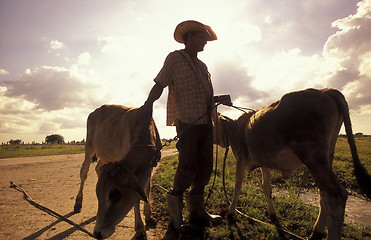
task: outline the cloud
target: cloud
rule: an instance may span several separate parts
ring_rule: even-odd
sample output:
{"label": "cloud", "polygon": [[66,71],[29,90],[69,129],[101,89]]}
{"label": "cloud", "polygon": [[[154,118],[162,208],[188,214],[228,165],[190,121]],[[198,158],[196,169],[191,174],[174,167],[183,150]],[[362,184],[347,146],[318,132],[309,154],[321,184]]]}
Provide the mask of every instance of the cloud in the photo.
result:
{"label": "cloud", "polygon": [[85,80],[80,76],[74,75],[72,70],[59,67],[49,67],[43,66],[32,71],[27,69],[22,75],[18,81],[12,82],[12,87],[7,91],[6,95],[10,97],[20,97],[35,104],[36,108],[43,109],[48,111],[66,108],[77,108],[83,106],[96,106],[98,100],[100,95],[96,93],[99,91],[99,86],[93,83],[91,83]]}
{"label": "cloud", "polygon": [[83,65],[89,65],[90,61],[92,57],[90,53],[89,52],[85,52],[85,53],[79,55],[78,58],[78,64]]}
{"label": "cloud", "polygon": [[[307,37],[303,37],[301,33],[311,25],[317,26],[319,22],[324,22],[322,18],[309,18],[319,14],[314,11],[320,6],[324,12],[329,12],[332,17],[337,15],[330,8],[338,3],[333,1],[331,2],[306,4],[302,3],[301,7],[295,6],[287,6],[281,11],[273,12],[274,6],[262,12],[256,11],[252,14],[261,14],[263,23],[256,21],[255,31],[257,38],[245,47],[241,44],[237,45],[233,44],[229,49],[237,48],[241,51],[233,53],[223,52],[223,55],[216,56],[212,68],[214,87],[216,91],[221,90],[225,93],[229,93],[235,101],[249,107],[258,108],[278,99],[287,92],[308,88],[319,88],[330,87],[340,89],[346,97],[352,109],[371,109],[371,94],[369,90],[371,83],[371,35],[371,27],[371,3],[367,1],[359,2],[356,14],[336,20],[332,25],[340,30],[327,36],[327,40],[322,52],[309,52],[302,49],[309,49],[305,42],[300,43],[298,48],[288,48],[295,39],[300,36],[301,41],[306,41]],[[281,48],[281,42],[273,36],[285,38],[285,48]],[[301,14],[305,14],[306,21],[293,20]],[[298,9],[288,16],[293,19],[287,19],[283,17],[291,9]],[[241,40],[244,39],[235,34],[230,36]],[[251,9],[261,9],[259,4]],[[349,4],[345,2],[341,2],[342,5]],[[266,39],[268,35],[274,37]]]}
{"label": "cloud", "polygon": [[30,132],[30,129],[37,129],[37,126],[35,124],[35,117],[39,114],[43,112],[35,109],[35,105],[27,101],[20,99],[10,97],[6,96],[8,89],[0,86],[0,132],[2,135],[10,133],[22,134],[26,134]]}
{"label": "cloud", "polygon": [[249,74],[248,70],[242,65],[235,62],[227,61],[221,61],[216,64],[214,73],[212,74],[216,76],[213,80],[214,90],[216,94],[227,94],[231,95],[232,101],[242,97],[246,101],[244,102],[249,102],[249,105],[253,105],[256,107],[255,101],[259,101],[269,95],[267,92],[262,91],[258,89],[252,85],[253,77]]}
{"label": "cloud", "polygon": [[288,1],[284,0],[268,1],[248,1],[244,11],[249,13],[242,17],[247,18],[251,24],[260,26],[262,39],[258,44],[269,51],[278,51],[298,48],[306,54],[318,53],[321,48],[327,39],[328,35],[334,31],[328,23],[345,16],[354,8],[354,1],[343,0],[315,1]]}
{"label": "cloud", "polygon": [[[0,87],[0,133],[2,137],[2,141],[7,141],[15,138],[24,140],[26,142],[30,142],[34,141],[39,142],[44,141],[45,136],[49,134],[60,133],[69,140],[82,139],[86,124],[86,119],[91,109],[85,108],[72,108],[49,111],[37,108],[35,104],[24,99],[6,96],[8,89],[5,87]],[[72,133],[77,131],[79,132],[77,135]]]}
{"label": "cloud", "polygon": [[61,42],[57,40],[54,40],[49,43],[49,48],[53,50],[56,50],[61,49],[65,47],[64,43]]}
{"label": "cloud", "polygon": [[9,72],[3,69],[0,69],[0,75],[8,75],[9,73]]}
{"label": "cloud", "polygon": [[339,70],[328,81],[328,85],[341,89],[346,96],[351,108],[359,109],[363,106],[371,106],[371,95],[370,91],[371,81],[371,23],[371,2],[365,0],[357,4],[358,8],[356,13],[345,18],[333,22],[333,26],[339,28],[338,32],[329,38],[324,47],[324,56],[329,59],[337,59],[339,67]]}

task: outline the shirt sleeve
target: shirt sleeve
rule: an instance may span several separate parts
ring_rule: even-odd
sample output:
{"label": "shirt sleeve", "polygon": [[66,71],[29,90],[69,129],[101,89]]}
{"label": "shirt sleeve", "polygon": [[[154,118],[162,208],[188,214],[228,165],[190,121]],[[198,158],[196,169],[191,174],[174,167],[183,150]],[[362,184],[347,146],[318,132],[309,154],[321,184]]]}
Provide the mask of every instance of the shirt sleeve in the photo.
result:
{"label": "shirt sleeve", "polygon": [[166,58],[164,64],[162,68],[154,80],[157,83],[161,84],[162,87],[166,87],[169,85],[170,85],[173,80],[173,71],[175,63],[174,53],[170,53]]}

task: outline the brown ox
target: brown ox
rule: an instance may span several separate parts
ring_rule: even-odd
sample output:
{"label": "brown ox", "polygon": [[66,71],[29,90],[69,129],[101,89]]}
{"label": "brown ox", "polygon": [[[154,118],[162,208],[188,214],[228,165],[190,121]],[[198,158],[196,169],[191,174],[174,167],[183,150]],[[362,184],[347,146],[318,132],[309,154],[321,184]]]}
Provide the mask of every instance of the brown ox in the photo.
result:
{"label": "brown ox", "polygon": [[134,206],[135,218],[135,226],[136,236],[145,236],[145,232],[144,225],[141,218],[139,208],[139,199],[145,200],[144,213],[146,222],[151,221],[151,211],[147,201],[147,197],[149,193],[149,181],[152,169],[160,158],[161,141],[156,127],[152,117],[152,110],[138,109],[115,105],[103,105],[89,115],[87,123],[87,135],[85,151],[85,158],[80,171],[81,185],[76,200],[74,209],[76,213],[81,211],[83,195],[83,188],[92,159],[98,159],[96,170],[98,177],[96,192],[98,200],[98,208],[96,224],[94,230],[94,235],[98,238],[106,238],[112,235],[116,227]]}
{"label": "brown ox", "polygon": [[257,168],[261,167],[263,178],[262,182],[263,188],[268,205],[268,211],[272,220],[277,219],[271,195],[271,189],[270,169],[278,170],[286,177],[290,176],[294,170],[304,165],[308,168],[319,188],[320,194],[320,212],[313,229],[311,239],[323,238],[326,225],[328,229],[328,239],[341,239],[347,194],[332,170],[332,164],[335,145],[342,123],[344,123],[349,145],[351,150],[356,177],[361,190],[371,199],[370,187],[371,183],[370,177],[360,162],[352,132],[347,103],[344,97],[339,91],[331,89],[318,90],[308,89],[307,90],[290,93],[285,95],[279,100],[264,108],[241,115],[236,121],[220,116],[218,120],[218,135],[214,141],[223,147],[230,145],[236,158],[236,180],[233,200],[228,210],[229,214],[234,214],[238,197],[240,193],[245,169],[249,172]]}

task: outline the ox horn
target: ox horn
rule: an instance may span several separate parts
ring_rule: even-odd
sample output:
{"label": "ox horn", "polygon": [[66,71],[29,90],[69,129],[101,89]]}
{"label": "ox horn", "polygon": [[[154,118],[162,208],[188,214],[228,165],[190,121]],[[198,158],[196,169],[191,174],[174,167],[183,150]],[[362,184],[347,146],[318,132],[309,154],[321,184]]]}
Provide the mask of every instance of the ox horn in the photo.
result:
{"label": "ox horn", "polygon": [[137,185],[135,186],[133,186],[134,191],[138,194],[139,198],[145,202],[148,203],[148,200],[146,195],[144,191]]}

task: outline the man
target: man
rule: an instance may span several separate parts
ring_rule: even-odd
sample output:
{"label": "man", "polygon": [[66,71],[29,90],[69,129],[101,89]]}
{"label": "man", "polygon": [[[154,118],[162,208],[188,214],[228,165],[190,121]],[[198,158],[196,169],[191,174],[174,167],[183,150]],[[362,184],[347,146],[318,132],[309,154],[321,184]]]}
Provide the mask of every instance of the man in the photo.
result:
{"label": "man", "polygon": [[177,26],[174,33],[174,37],[177,42],[185,44],[185,49],[172,52],[167,57],[163,67],[154,80],[155,84],[151,90],[145,105],[152,108],[153,102],[161,96],[164,87],[169,86],[167,109],[167,125],[175,125],[179,140],[176,146],[179,152],[179,163],[175,174],[173,187],[167,196],[168,208],[170,216],[170,223],[177,231],[181,230],[182,223],[183,193],[190,188],[186,201],[189,213],[189,223],[198,225],[207,226],[221,221],[221,217],[217,215],[211,215],[205,210],[204,201],[204,188],[208,183],[212,172],[213,162],[213,141],[211,115],[211,111],[216,101],[228,105],[232,105],[229,95],[213,97],[213,89],[206,65],[198,59],[197,54],[204,49],[206,43],[217,39],[215,32],[208,26],[196,21],[184,21]]}

